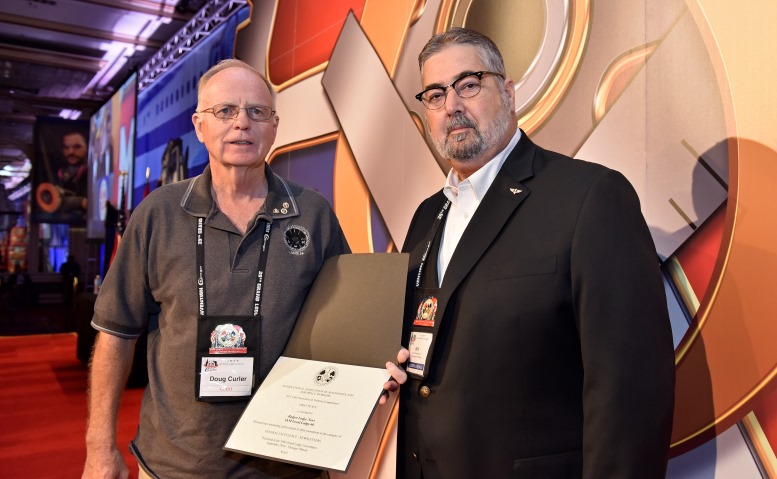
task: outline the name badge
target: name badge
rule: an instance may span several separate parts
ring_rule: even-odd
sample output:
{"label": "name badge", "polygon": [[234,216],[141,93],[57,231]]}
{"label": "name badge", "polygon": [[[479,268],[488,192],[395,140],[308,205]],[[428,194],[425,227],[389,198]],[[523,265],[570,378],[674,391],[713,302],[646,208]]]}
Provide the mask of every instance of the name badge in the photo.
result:
{"label": "name badge", "polygon": [[432,343],[433,335],[432,333],[420,332],[412,332],[409,341],[409,348],[410,356],[407,365],[407,372],[416,376],[424,377],[425,366],[429,350]]}
{"label": "name badge", "polygon": [[202,356],[201,360],[199,396],[204,397],[245,396],[250,396],[253,379],[253,357]]}

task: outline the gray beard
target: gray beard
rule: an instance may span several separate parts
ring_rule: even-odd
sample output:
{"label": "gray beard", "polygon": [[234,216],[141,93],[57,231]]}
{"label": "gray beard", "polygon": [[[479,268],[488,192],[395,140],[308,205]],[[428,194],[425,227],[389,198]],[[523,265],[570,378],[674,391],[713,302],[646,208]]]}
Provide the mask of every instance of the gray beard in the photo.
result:
{"label": "gray beard", "polygon": [[[466,162],[476,158],[504,138],[510,127],[511,116],[508,108],[504,108],[501,113],[485,126],[483,132],[469,119],[460,114],[453,116],[446,126],[446,135],[442,138],[432,137],[432,142],[441,157],[449,161]],[[449,134],[452,129],[461,125],[472,129],[471,139],[466,139],[467,132],[452,136]]]}

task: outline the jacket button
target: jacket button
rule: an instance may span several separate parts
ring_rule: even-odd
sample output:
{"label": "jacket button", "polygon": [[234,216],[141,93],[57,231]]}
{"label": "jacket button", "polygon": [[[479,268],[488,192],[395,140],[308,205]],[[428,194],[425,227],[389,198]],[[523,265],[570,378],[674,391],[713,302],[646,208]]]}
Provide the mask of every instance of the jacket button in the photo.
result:
{"label": "jacket button", "polygon": [[424,385],[419,388],[419,395],[423,398],[428,398],[430,395],[430,389],[428,386]]}
{"label": "jacket button", "polygon": [[412,456],[415,460],[418,460],[418,456],[416,452],[414,452],[413,451]]}

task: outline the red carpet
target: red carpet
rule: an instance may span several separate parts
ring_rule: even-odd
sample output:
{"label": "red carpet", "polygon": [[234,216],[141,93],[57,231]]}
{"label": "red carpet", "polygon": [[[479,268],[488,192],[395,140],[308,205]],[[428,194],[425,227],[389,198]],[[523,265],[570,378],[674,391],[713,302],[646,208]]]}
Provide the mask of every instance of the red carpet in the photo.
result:
{"label": "red carpet", "polygon": [[[87,373],[85,366],[76,358],[76,335],[72,333],[0,337],[0,425],[0,478],[80,478],[85,458],[85,432],[87,413],[86,389]],[[137,466],[127,447],[136,430],[142,393],[143,389],[126,389],[121,406],[118,433],[118,443],[130,469],[130,478],[137,478]]]}

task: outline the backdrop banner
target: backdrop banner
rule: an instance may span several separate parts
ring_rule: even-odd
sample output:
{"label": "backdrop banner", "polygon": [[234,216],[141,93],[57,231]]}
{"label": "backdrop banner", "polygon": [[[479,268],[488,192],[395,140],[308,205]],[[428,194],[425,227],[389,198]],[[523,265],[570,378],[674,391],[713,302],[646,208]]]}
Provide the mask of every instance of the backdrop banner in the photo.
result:
{"label": "backdrop banner", "polygon": [[85,121],[43,117],[37,117],[34,133],[34,153],[32,173],[32,198],[31,221],[39,223],[65,223],[73,225],[84,225],[87,211],[87,166],[89,123]]}

